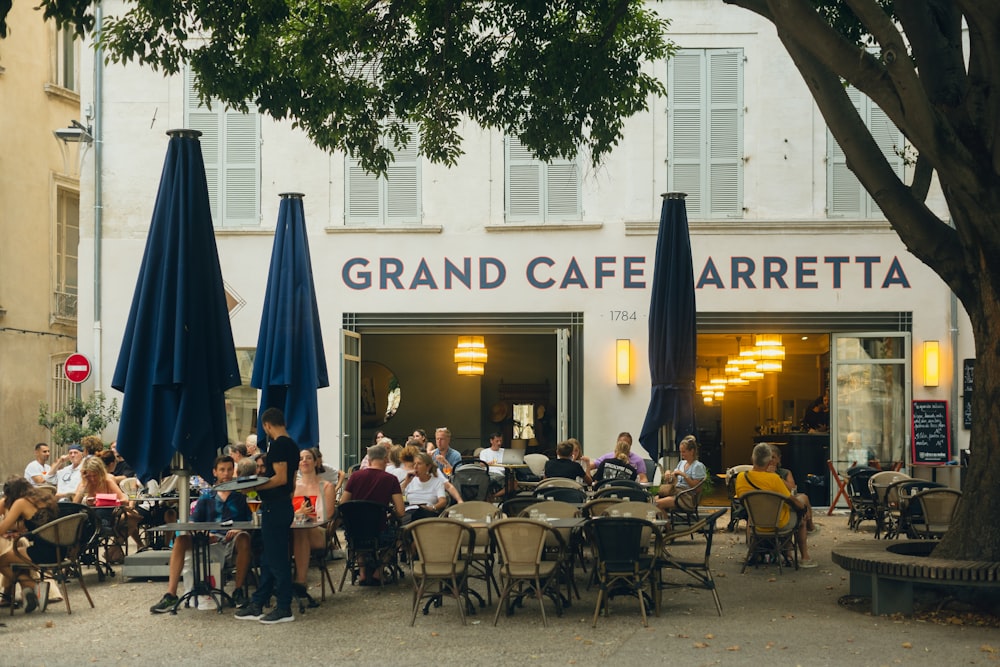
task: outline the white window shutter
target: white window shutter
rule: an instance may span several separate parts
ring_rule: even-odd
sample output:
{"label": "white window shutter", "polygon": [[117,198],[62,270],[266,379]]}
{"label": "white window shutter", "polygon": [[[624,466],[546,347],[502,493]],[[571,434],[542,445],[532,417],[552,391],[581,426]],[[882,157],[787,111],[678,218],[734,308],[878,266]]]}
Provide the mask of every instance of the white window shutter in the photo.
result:
{"label": "white window shutter", "polygon": [[668,129],[668,182],[670,191],[686,192],[686,208],[692,217],[706,217],[703,205],[703,166],[706,160],[705,151],[706,133],[706,99],[705,52],[700,50],[686,50],[679,52],[668,61],[668,111],[670,115]]}
{"label": "white window shutter", "polygon": [[244,114],[236,112],[227,112],[223,114],[225,124],[224,185],[224,217],[221,223],[225,226],[249,226],[259,224],[260,156],[260,127],[258,114]]}
{"label": "white window shutter", "polygon": [[740,51],[708,51],[708,78],[707,87],[709,92],[708,149],[708,179],[710,195],[708,214],[711,218],[742,217],[743,154],[742,119],[743,104],[742,75],[743,56]]}
{"label": "white window shutter", "polygon": [[386,220],[392,224],[419,224],[421,214],[419,181],[420,177],[419,144],[419,128],[416,123],[408,122],[406,126],[410,134],[410,140],[406,147],[393,149],[394,160],[387,170],[385,182]]}
{"label": "white window shutter", "polygon": [[581,212],[581,198],[580,175],[576,161],[556,160],[546,166],[546,220],[558,220],[579,219]]}
{"label": "white window shutter", "polygon": [[543,218],[542,206],[543,200],[542,177],[542,163],[536,160],[532,152],[515,136],[508,136],[507,141],[506,178],[507,215],[509,220],[542,222]]}
{"label": "white window shutter", "polygon": [[346,224],[350,226],[356,225],[360,226],[379,224],[382,218],[381,199],[382,186],[380,178],[376,175],[368,173],[361,167],[360,162],[355,158],[347,157],[347,179]]}

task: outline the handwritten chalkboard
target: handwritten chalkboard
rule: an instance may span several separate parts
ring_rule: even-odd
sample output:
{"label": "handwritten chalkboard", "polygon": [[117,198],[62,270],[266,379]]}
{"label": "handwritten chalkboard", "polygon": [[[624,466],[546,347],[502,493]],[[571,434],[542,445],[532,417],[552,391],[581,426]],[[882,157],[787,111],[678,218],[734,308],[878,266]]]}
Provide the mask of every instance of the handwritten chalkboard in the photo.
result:
{"label": "handwritten chalkboard", "polygon": [[972,395],[974,384],[974,359],[963,359],[963,374],[962,378],[963,386],[963,418],[962,425],[965,430],[971,429],[972,423]]}
{"label": "handwritten chalkboard", "polygon": [[951,448],[947,401],[926,400],[928,401],[912,401],[912,463],[917,464],[946,464],[951,458]]}

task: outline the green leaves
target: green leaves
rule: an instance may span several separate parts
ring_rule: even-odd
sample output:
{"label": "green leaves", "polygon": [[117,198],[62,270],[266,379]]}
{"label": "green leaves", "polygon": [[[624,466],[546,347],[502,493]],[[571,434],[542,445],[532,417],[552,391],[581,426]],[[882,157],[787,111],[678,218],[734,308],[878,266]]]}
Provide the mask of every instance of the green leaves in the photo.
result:
{"label": "green leaves", "polygon": [[87,400],[74,397],[69,399],[64,410],[50,414],[49,405],[43,402],[39,404],[38,423],[52,433],[54,444],[63,446],[80,441],[84,436],[100,434],[110,424],[118,421],[120,416],[117,399],[112,399],[109,405],[102,392],[93,392]]}
{"label": "green leaves", "polygon": [[[451,165],[462,155],[459,125],[468,118],[482,127],[516,135],[542,159],[571,156],[582,150],[597,164],[620,141],[624,118],[646,109],[653,96],[665,94],[661,82],[642,66],[664,60],[675,48],[666,38],[667,21],[636,0],[559,0],[547,2],[469,2],[442,0],[127,0],[123,14],[106,17],[100,42],[111,62],[137,62],[173,75],[188,64],[200,80],[202,92],[239,109],[254,101],[261,112],[278,119],[290,119],[322,148],[354,153],[368,171],[384,173],[392,157],[381,141],[385,133],[403,141],[402,124],[413,121],[419,126],[422,154],[431,161]],[[94,27],[91,3],[80,0],[42,0],[48,15],[88,31]]]}

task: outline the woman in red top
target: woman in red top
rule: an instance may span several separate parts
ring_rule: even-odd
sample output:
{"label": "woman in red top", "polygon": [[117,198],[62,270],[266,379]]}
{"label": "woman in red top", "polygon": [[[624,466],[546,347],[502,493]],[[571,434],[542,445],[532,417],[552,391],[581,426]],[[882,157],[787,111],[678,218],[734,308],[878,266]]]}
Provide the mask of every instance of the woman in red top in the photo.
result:
{"label": "woman in red top", "polygon": [[[297,520],[302,519],[324,522],[333,515],[336,505],[336,486],[317,476],[319,461],[316,449],[301,450],[297,481],[293,497],[293,506]],[[324,549],[327,537],[325,525],[309,528],[297,528],[292,530],[292,539],[295,573],[293,584],[293,592],[298,597],[307,597],[307,580],[310,551]]]}

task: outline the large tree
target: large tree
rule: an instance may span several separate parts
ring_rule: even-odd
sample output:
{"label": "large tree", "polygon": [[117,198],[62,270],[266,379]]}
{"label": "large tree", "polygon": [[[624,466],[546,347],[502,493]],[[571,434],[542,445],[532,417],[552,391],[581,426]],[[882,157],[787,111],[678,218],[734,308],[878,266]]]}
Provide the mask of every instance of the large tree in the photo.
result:
{"label": "large tree", "polygon": [[[595,164],[620,141],[624,119],[646,109],[650,99],[663,92],[662,82],[645,67],[668,56],[672,48],[666,37],[667,22],[636,0],[544,0],[539,2],[435,0],[124,0],[106,4],[99,38],[111,61],[138,62],[172,75],[187,65],[196,74],[199,93],[245,111],[248,101],[274,119],[290,119],[322,149],[349,151],[370,171],[383,172],[392,158],[392,148],[412,141],[411,128],[418,127],[420,153],[432,161],[452,165],[461,153],[462,124],[470,120],[481,126],[517,136],[542,159],[586,153]],[[89,0],[41,0],[46,16],[85,33],[95,28],[95,5]],[[4,3],[0,0],[0,35],[4,29]]]}
{"label": "large tree", "polygon": [[[723,0],[749,10],[770,21],[809,88],[832,133],[844,151],[849,166],[880,207],[909,251],[935,271],[958,297],[971,319],[976,351],[971,458],[957,520],[934,552],[940,556],[1000,562],[1000,421],[1000,263],[1000,8],[995,0]],[[901,130],[916,158],[909,185],[899,179],[867,130],[845,90],[845,80],[871,98]],[[939,218],[925,203],[928,187],[936,175],[948,208],[948,219]]]}
{"label": "large tree", "polygon": [[[265,114],[295,120],[322,148],[350,150],[370,169],[382,171],[391,157],[378,138],[387,123],[395,141],[407,139],[406,120],[419,124],[423,153],[431,160],[452,164],[459,154],[463,119],[517,135],[542,158],[571,154],[582,146],[596,162],[620,140],[623,118],[645,109],[651,95],[663,94],[662,84],[643,67],[670,54],[664,23],[637,0],[482,1],[438,0],[124,0],[123,11],[107,20],[102,34],[112,60],[137,61],[173,73],[186,61],[199,76],[202,93],[238,105],[252,99]],[[724,0],[770,20],[809,88],[851,167],[911,252],[938,273],[960,299],[970,317],[976,342],[976,390],[973,395],[972,457],[957,521],[936,551],[943,556],[1000,561],[1000,423],[1000,272],[1000,152],[1000,1],[989,0]],[[850,83],[877,103],[908,139],[907,158],[916,158],[910,183],[899,180],[850,101],[843,82]],[[41,0],[47,15],[89,31],[94,25],[93,8],[88,0]],[[948,205],[948,219],[939,218],[924,201],[935,175]],[[0,31],[9,4],[0,0]]]}

